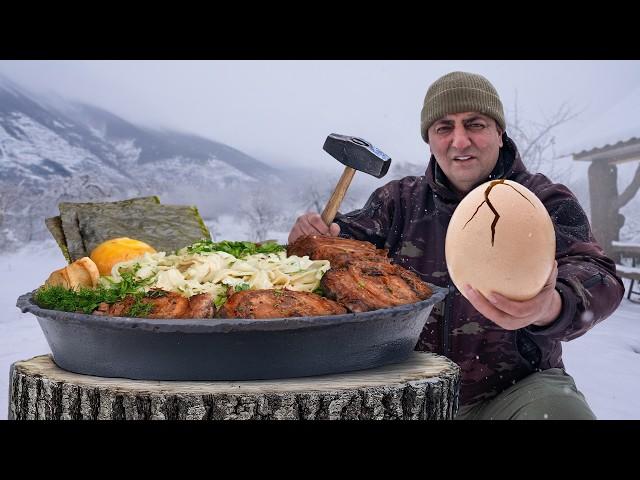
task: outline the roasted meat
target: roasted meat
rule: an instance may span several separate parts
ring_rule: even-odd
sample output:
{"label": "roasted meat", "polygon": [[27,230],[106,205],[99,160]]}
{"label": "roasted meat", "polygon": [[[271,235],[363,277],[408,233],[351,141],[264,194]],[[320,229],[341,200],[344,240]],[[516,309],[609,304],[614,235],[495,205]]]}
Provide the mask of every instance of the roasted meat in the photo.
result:
{"label": "roasted meat", "polygon": [[188,317],[183,318],[213,318],[215,313],[215,308],[212,295],[204,293],[204,294],[195,295],[189,298],[189,308]]}
{"label": "roasted meat", "polygon": [[[176,293],[157,290],[153,290],[139,301],[143,304],[152,304],[151,312],[142,316],[146,318],[212,318],[215,312],[215,308],[212,302],[212,296],[209,294],[200,294],[187,298]],[[123,316],[129,316],[133,313],[132,308],[137,302],[133,296],[127,296],[124,300],[111,304],[102,302],[93,313],[94,315]]]}
{"label": "roasted meat", "polygon": [[390,259],[387,257],[388,251],[384,249],[378,249],[370,242],[320,235],[309,235],[300,237],[287,248],[287,255],[307,256],[313,260],[329,260],[332,268],[336,268],[342,266],[351,261],[362,260],[369,260],[390,263]]}
{"label": "roasted meat", "polygon": [[412,272],[394,264],[380,262],[368,260],[351,261],[340,268],[332,268],[325,273],[321,281],[321,285],[327,297],[335,300],[346,307],[350,312],[362,312],[417,302],[430,297],[432,292],[428,285]]}
{"label": "roasted meat", "polygon": [[218,312],[217,317],[222,318],[242,318],[253,319],[276,318],[341,314],[347,313],[346,309],[337,303],[314,293],[283,290],[261,289],[263,290],[246,290],[232,294]]}

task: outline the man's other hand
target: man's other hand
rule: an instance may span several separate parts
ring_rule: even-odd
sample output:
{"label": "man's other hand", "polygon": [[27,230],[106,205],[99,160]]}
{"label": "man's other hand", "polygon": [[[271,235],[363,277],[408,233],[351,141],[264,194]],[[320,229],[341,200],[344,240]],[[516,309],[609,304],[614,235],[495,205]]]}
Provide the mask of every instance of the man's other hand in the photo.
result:
{"label": "man's other hand", "polygon": [[340,228],[337,223],[332,223],[329,228],[323,221],[320,214],[309,212],[298,217],[290,232],[287,243],[292,244],[299,236],[316,234],[317,235],[338,236],[340,232]]}
{"label": "man's other hand", "polygon": [[508,330],[514,330],[533,325],[542,327],[551,324],[559,315],[562,308],[562,300],[559,293],[555,288],[558,272],[556,260],[554,266],[541,292],[530,300],[522,301],[514,301],[496,293],[491,293],[487,299],[478,291],[468,285],[464,286],[466,297],[478,312],[501,327]]}

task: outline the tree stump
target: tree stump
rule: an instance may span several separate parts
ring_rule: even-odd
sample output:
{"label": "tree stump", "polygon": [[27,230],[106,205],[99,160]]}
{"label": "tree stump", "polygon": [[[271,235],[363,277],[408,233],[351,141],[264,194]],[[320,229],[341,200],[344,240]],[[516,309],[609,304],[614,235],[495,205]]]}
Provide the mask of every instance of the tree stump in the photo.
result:
{"label": "tree stump", "polygon": [[49,354],[14,363],[10,369],[9,419],[45,419],[49,420],[70,419],[110,419],[114,420],[131,419],[205,420],[246,419],[452,419],[457,412],[460,368],[445,357],[427,352],[414,352],[405,363],[348,373],[289,379],[229,382],[185,381],[151,381],[96,377],[77,374],[60,369]]}

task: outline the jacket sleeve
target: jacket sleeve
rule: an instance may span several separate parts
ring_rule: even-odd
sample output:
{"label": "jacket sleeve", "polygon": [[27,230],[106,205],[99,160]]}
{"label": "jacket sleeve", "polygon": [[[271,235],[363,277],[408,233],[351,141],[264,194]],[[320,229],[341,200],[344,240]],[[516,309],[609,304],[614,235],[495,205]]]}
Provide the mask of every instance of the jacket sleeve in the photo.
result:
{"label": "jacket sleeve", "polygon": [[334,221],[340,226],[340,237],[351,238],[358,240],[368,241],[375,244],[377,248],[385,248],[390,229],[393,223],[399,221],[399,212],[395,209],[398,205],[398,181],[392,181],[374,191],[367,201],[363,208],[344,214],[338,213]]}
{"label": "jacket sleeve", "polygon": [[549,325],[543,327],[529,326],[526,330],[533,335],[543,335],[555,340],[568,341],[579,337],[613,313],[619,305],[624,295],[624,286],[621,279],[616,275],[615,262],[604,254],[603,250],[593,236],[587,216],[572,192],[566,186],[548,183],[539,189],[533,189],[548,210],[554,225],[556,237],[556,259],[558,263],[558,274],[556,287],[562,299],[562,309],[558,318]]}

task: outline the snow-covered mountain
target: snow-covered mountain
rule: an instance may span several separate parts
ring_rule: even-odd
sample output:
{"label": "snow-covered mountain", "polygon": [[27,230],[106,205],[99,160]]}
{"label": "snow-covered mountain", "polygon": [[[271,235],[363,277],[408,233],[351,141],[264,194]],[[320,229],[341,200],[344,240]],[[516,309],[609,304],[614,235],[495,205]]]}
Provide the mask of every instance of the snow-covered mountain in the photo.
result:
{"label": "snow-covered mountain", "polygon": [[44,97],[28,91],[0,75],[0,250],[9,250],[30,241],[38,241],[47,237],[44,219],[58,214],[58,204],[63,201],[82,202],[98,202],[152,195],[158,195],[163,203],[192,204],[199,208],[202,215],[211,219],[223,213],[237,212],[251,198],[248,194],[268,185],[273,191],[284,182],[280,171],[225,144],[182,132],[153,129],[134,124],[112,113],[96,107],[53,97]]}
{"label": "snow-covered mountain", "polygon": [[107,189],[109,185],[117,186],[118,191],[139,191],[141,186],[169,184],[175,187],[181,185],[197,188],[224,188],[238,183],[255,181],[277,175],[277,170],[227,145],[197,136],[179,132],[154,130],[133,124],[114,114],[90,105],[59,101],[51,102],[23,89],[6,78],[0,77],[0,181],[38,190],[44,189],[53,180],[82,174],[91,176]]}

